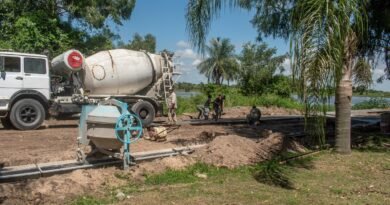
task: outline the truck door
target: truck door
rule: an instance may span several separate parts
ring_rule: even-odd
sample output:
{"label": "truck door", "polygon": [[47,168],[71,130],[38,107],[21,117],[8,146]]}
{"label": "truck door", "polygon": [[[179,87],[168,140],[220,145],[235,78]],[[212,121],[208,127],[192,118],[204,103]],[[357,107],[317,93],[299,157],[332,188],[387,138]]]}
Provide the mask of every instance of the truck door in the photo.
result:
{"label": "truck door", "polygon": [[10,56],[0,56],[0,98],[6,99],[10,99],[14,93],[15,93],[23,88],[23,77],[21,69],[21,59],[20,57]]}
{"label": "truck door", "polygon": [[24,57],[23,60],[24,73],[23,88],[26,89],[30,89],[38,91],[46,97],[46,99],[49,99],[50,95],[50,80],[48,72],[48,64],[47,59],[42,58],[38,58]]}

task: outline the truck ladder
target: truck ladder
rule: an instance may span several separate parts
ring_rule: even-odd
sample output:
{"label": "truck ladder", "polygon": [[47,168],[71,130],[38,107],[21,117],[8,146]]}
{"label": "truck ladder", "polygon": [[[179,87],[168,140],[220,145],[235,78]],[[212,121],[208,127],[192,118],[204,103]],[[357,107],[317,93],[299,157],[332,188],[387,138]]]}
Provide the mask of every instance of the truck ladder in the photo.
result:
{"label": "truck ladder", "polygon": [[168,105],[168,100],[167,100],[169,96],[169,89],[172,88],[173,83],[172,78],[172,76],[173,70],[169,70],[174,68],[170,68],[168,64],[168,60],[166,59],[162,59],[162,63],[161,61],[162,67],[163,86],[164,92],[164,98],[167,105]]}

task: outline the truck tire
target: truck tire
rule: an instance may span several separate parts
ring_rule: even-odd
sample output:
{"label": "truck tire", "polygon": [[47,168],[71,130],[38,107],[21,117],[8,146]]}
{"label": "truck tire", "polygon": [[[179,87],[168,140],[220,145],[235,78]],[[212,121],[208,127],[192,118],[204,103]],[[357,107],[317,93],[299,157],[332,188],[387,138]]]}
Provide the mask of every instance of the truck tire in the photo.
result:
{"label": "truck tire", "polygon": [[154,121],[155,115],[155,110],[152,104],[146,101],[139,101],[132,106],[131,110],[140,117],[140,118],[142,122],[143,126],[148,126]]}
{"label": "truck tire", "polygon": [[1,118],[1,123],[3,127],[3,128],[8,129],[12,129],[14,128],[10,121],[10,120],[8,116],[4,118]]}
{"label": "truck tire", "polygon": [[18,101],[12,106],[10,114],[10,120],[12,124],[16,129],[23,130],[31,130],[39,128],[43,122],[45,118],[45,111],[43,105],[38,101],[34,99],[29,98],[25,98]]}

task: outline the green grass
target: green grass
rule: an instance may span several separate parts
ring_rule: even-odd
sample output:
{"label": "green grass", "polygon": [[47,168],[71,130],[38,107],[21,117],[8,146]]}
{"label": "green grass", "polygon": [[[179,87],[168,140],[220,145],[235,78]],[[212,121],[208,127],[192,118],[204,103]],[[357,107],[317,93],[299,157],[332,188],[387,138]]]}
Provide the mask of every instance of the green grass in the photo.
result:
{"label": "green grass", "polygon": [[[260,96],[245,96],[241,94],[236,90],[233,89],[225,94],[226,96],[225,107],[244,106],[254,106],[252,105],[269,107],[272,106],[291,109],[296,109],[300,110],[304,107],[302,104],[296,101],[291,98],[286,98],[278,96],[273,94],[269,94]],[[203,105],[207,98],[207,96],[203,94],[202,94],[188,98],[184,98],[178,97],[178,106],[177,113],[180,114],[188,112],[196,112],[196,105]],[[214,100],[216,96],[214,94],[212,100]]]}
{"label": "green grass", "polygon": [[[130,179],[126,179],[129,184],[122,187],[114,187],[104,196],[88,197],[79,197],[72,204],[164,204],[168,203],[175,204],[385,204],[389,204],[390,188],[390,152],[372,152],[368,151],[362,152],[354,150],[351,155],[343,155],[335,154],[329,151],[323,151],[316,155],[295,160],[282,164],[277,159],[254,166],[245,166],[234,169],[219,168],[199,163],[180,171],[174,170],[168,170],[164,173],[147,176],[145,181],[136,183]],[[128,200],[119,201],[114,197],[118,188],[127,195],[132,197]],[[196,177],[195,173],[207,174],[207,179]],[[289,186],[280,186],[277,182],[286,183],[286,179]],[[284,177],[282,181],[280,176]]]}

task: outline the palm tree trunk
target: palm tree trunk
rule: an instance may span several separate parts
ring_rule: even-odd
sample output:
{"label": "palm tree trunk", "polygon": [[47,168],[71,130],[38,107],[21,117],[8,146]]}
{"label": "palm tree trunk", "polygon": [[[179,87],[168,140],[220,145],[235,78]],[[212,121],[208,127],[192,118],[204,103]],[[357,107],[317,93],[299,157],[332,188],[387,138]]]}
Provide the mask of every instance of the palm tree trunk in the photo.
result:
{"label": "palm tree trunk", "polygon": [[[347,154],[351,153],[351,108],[352,88],[352,84],[351,80],[347,78],[343,78],[338,85],[336,89],[335,108],[336,106],[336,118],[335,122],[336,130],[335,136],[336,142],[335,147],[337,152]],[[349,73],[344,73],[345,77]]]}
{"label": "palm tree trunk", "polygon": [[336,89],[335,103],[336,111],[336,116],[335,125],[336,129],[335,136],[336,142],[335,144],[336,152],[347,154],[351,153],[351,110],[352,88],[352,71],[354,55],[356,48],[356,44],[357,40],[356,36],[354,32],[350,32],[347,36],[344,45],[344,55],[342,72],[338,83]]}

